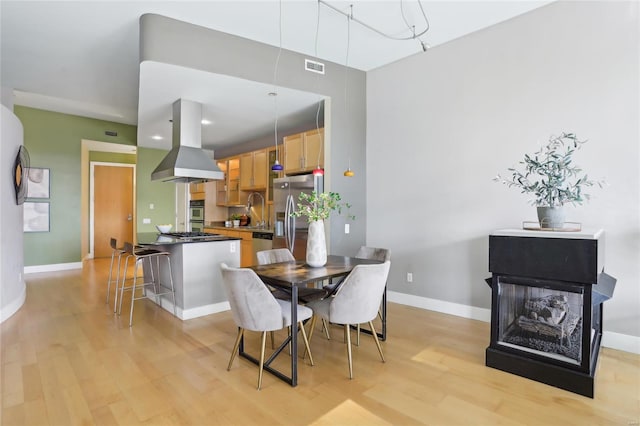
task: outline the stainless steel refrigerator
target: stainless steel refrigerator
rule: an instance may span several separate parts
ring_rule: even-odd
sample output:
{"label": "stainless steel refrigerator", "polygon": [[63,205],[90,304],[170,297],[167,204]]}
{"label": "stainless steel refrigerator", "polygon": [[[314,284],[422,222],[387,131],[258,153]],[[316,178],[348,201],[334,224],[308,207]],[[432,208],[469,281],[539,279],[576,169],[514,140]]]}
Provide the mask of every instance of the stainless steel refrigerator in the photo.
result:
{"label": "stainless steel refrigerator", "polygon": [[308,223],[306,217],[294,217],[290,215],[297,207],[300,193],[323,192],[323,177],[310,174],[305,174],[274,179],[273,188],[274,194],[275,230],[273,240],[273,248],[288,248],[293,254],[296,259],[305,260],[308,229]]}

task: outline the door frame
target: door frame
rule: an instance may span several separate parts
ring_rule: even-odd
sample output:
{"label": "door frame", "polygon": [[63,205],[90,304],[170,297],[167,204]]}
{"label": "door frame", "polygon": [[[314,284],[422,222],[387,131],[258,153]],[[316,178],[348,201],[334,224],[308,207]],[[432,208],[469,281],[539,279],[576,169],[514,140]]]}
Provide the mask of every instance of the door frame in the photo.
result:
{"label": "door frame", "polygon": [[94,228],[95,224],[94,220],[95,200],[94,192],[95,166],[120,167],[128,167],[133,169],[132,192],[132,202],[133,210],[132,214],[133,228],[133,233],[135,237],[136,231],[136,164],[126,163],[118,163],[94,161],[90,161],[90,169],[89,208],[89,251],[86,258],[93,259],[94,257]]}

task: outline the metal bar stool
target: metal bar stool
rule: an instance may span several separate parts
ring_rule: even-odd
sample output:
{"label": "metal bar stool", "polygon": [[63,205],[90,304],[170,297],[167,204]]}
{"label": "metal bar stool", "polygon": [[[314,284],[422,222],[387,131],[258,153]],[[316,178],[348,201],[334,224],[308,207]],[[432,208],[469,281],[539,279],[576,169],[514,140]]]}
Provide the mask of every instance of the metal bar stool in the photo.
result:
{"label": "metal bar stool", "polygon": [[[122,303],[125,290],[131,290],[132,294],[131,298],[130,319],[129,326],[132,326],[134,303],[135,300],[146,298],[146,286],[153,286],[156,302],[158,305],[162,306],[160,297],[164,295],[171,294],[173,299],[173,312],[176,317],[176,307],[175,294],[172,276],[170,257],[170,253],[162,251],[151,249],[135,247],[130,243],[125,242],[124,250],[127,255],[125,260],[125,264],[120,289],[120,297],[118,315],[121,315]],[[160,257],[166,259],[168,270],[170,288],[160,282]],[[150,276],[150,281],[146,281],[144,276],[140,277],[138,275],[139,266],[142,265],[146,258],[148,261]],[[128,268],[128,263],[130,258],[134,258],[134,275],[131,279],[131,285],[126,286],[126,275]],[[141,288],[143,292],[142,296],[136,297],[136,287]],[[154,266],[152,261],[155,257],[156,262],[157,280],[154,271]],[[137,282],[140,278],[142,282]]]}
{"label": "metal bar stool", "polygon": [[111,284],[113,280],[113,274],[114,260],[117,254],[117,272],[115,276],[115,284],[114,307],[114,314],[117,310],[118,292],[118,281],[120,274],[120,268],[122,255],[125,253],[124,247],[118,248],[117,245],[117,240],[114,238],[110,238],[110,245],[112,249],[111,261],[110,266],[106,296],[106,305],[109,301],[110,291]]}

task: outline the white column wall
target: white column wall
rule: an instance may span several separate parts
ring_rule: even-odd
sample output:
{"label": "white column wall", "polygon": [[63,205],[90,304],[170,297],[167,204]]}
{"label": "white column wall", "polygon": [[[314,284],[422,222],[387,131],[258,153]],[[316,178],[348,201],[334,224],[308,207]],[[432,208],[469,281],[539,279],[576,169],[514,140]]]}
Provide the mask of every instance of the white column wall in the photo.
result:
{"label": "white column wall", "polygon": [[12,178],[14,161],[19,148],[23,143],[23,128],[18,118],[6,107],[2,104],[1,108],[0,141],[0,175],[4,178],[0,179],[0,323],[11,316],[23,305],[26,298],[26,288],[23,276],[24,259],[23,252],[23,205],[16,205],[14,186]]}

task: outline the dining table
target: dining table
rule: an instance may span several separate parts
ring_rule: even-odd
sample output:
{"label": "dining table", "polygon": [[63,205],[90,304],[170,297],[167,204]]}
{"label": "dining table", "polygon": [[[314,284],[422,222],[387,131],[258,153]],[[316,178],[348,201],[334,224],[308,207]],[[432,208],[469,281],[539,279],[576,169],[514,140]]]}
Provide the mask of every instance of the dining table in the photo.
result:
{"label": "dining table", "polygon": [[[297,318],[298,288],[310,284],[347,276],[357,265],[366,264],[376,264],[382,262],[374,260],[335,255],[328,255],[326,265],[319,267],[311,267],[303,260],[290,261],[286,262],[249,266],[260,278],[270,286],[284,290],[290,294],[291,308],[291,331],[289,335],[283,342],[264,363],[264,369],[292,386],[297,386],[298,376],[298,354],[297,345],[298,323]],[[290,343],[290,376],[269,365]],[[377,334],[382,340],[386,340],[386,287],[382,302],[382,332]],[[259,365],[259,361],[244,351],[244,343],[241,339],[238,355],[254,363]],[[370,330],[362,329],[361,331],[370,333]]]}

